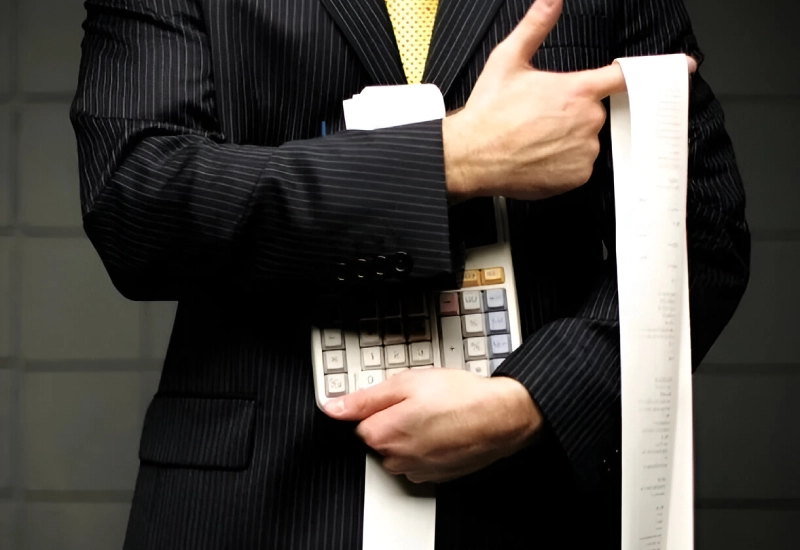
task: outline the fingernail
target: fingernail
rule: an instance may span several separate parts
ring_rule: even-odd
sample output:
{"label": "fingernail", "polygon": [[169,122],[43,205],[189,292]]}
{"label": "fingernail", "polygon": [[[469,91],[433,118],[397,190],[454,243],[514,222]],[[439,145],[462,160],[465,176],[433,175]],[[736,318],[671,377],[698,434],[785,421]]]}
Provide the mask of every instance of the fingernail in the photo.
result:
{"label": "fingernail", "polygon": [[338,416],[344,413],[345,407],[343,398],[338,398],[328,401],[324,406],[325,412],[333,416]]}

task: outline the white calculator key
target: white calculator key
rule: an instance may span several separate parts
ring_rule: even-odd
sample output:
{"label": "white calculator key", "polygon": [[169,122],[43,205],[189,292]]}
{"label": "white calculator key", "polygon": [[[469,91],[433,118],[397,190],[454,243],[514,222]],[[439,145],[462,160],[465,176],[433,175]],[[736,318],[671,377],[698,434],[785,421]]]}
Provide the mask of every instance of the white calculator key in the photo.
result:
{"label": "white calculator key", "polygon": [[323,353],[325,371],[326,373],[345,372],[346,368],[345,352],[342,350],[335,350],[333,351],[327,351]]}
{"label": "white calculator key", "polygon": [[485,334],[484,318],[482,314],[473,314],[469,315],[462,316],[462,331],[465,338],[469,337],[486,335]]}
{"label": "white calculator key", "polygon": [[487,357],[486,338],[479,337],[481,338],[471,338],[464,340],[464,344],[465,355],[468,361],[476,359],[483,359]]}
{"label": "white calculator key", "polygon": [[423,366],[417,366],[411,367],[412,372],[413,371],[427,369],[432,369],[435,367],[432,365],[425,365]]}
{"label": "white calculator key", "polygon": [[360,324],[360,346],[363,348],[374,346],[380,346],[382,342],[377,321],[362,321]]}
{"label": "white calculator key", "polygon": [[508,315],[506,311],[494,311],[486,314],[487,323],[488,325],[489,333],[493,334],[504,333],[508,333],[509,331]]}
{"label": "white calculator key", "polygon": [[410,369],[406,367],[403,367],[399,368],[391,368],[386,370],[385,373],[386,380],[388,380],[395,376],[404,372],[406,372],[410,371]]}
{"label": "white calculator key", "polygon": [[471,361],[467,363],[467,370],[479,376],[485,377],[489,377],[489,362],[486,360],[478,360],[476,361]]}
{"label": "white calculator key", "polygon": [[503,335],[495,335],[490,337],[490,355],[492,358],[505,357],[511,353],[511,340],[510,335],[505,334]]}
{"label": "white calculator key", "polygon": [[325,389],[327,397],[335,397],[345,395],[347,392],[347,374],[330,374],[325,376]]}
{"label": "white calculator key", "polygon": [[384,381],[384,370],[378,370],[376,371],[362,371],[357,373],[357,389],[360,390],[372,387]]}
{"label": "white calculator key", "polygon": [[494,289],[485,291],[485,301],[487,310],[501,310],[506,309],[506,293],[504,289]]}
{"label": "white calculator key", "polygon": [[362,366],[366,369],[381,369],[383,366],[383,348],[379,347],[373,347],[371,348],[366,348],[362,349]]}
{"label": "white calculator key", "polygon": [[418,342],[410,345],[410,355],[412,365],[426,365],[432,363],[432,346],[430,342]]}
{"label": "white calculator key", "polygon": [[490,371],[493,375],[497,368],[499,368],[502,363],[504,362],[504,358],[500,358],[496,359],[491,359],[490,362]]}
{"label": "white calculator key", "polygon": [[405,345],[397,345],[387,346],[385,349],[386,364],[387,368],[402,367],[407,365],[407,349]]}
{"label": "white calculator key", "polygon": [[441,330],[443,359],[442,366],[446,368],[464,369],[464,362],[462,332],[460,317],[443,317],[441,320]]}
{"label": "white calculator key", "polygon": [[324,329],[323,331],[322,340],[323,348],[327,350],[342,349],[344,346],[344,341],[341,329]]}
{"label": "white calculator key", "polygon": [[466,291],[461,294],[461,304],[462,314],[478,313],[482,311],[483,307],[482,300],[482,295],[481,291]]}

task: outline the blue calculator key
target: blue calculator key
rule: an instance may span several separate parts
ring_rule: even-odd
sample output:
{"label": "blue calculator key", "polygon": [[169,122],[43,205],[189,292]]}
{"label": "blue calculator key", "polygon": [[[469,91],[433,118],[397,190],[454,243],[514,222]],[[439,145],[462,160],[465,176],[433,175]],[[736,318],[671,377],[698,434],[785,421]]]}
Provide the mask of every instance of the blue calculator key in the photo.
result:
{"label": "blue calculator key", "polygon": [[490,342],[489,357],[494,358],[507,357],[511,352],[511,340],[510,335],[505,334],[501,335],[494,335],[489,338]]}
{"label": "blue calculator key", "polygon": [[487,323],[489,334],[496,334],[509,333],[509,328],[508,315],[506,311],[496,311],[487,313]]}
{"label": "blue calculator key", "polygon": [[491,359],[489,364],[490,366],[490,374],[493,374],[496,370],[496,369],[500,367],[504,360],[504,358],[499,358],[497,359]]}
{"label": "blue calculator key", "polygon": [[502,310],[507,309],[506,294],[505,289],[492,289],[484,292],[486,310],[489,311]]}

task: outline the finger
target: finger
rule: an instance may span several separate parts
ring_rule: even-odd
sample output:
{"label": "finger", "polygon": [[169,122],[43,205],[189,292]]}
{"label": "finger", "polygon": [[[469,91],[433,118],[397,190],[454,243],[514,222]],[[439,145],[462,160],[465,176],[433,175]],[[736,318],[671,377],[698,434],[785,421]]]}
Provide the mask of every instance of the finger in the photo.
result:
{"label": "finger", "polygon": [[693,57],[689,56],[687,56],[687,60],[690,74],[695,74],[698,68],[698,63]]}
{"label": "finger", "polygon": [[402,385],[389,380],[367,389],[361,390],[345,396],[328,401],[323,408],[328,415],[338,420],[355,421],[363,420],[400,402],[406,398]]}
{"label": "finger", "polygon": [[625,78],[621,66],[616,62],[608,66],[597,69],[585,71],[586,84],[590,92],[596,99],[601,100],[615,94],[625,92],[627,89]]}
{"label": "finger", "polygon": [[515,29],[508,36],[503,43],[517,60],[528,64],[557,23],[563,9],[563,0],[536,0],[533,5]]}
{"label": "finger", "polygon": [[402,432],[397,429],[398,424],[402,422],[402,417],[408,413],[408,408],[401,404],[377,412],[360,422],[356,429],[356,435],[362,439],[364,443],[382,456],[396,453],[407,441]]}

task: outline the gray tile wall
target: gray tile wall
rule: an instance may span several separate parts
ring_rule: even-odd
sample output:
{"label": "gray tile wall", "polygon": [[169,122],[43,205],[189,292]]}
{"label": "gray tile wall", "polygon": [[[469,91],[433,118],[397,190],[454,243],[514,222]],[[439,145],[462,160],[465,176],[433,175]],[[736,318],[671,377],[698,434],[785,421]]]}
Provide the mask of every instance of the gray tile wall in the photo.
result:
{"label": "gray tile wall", "polygon": [[[81,0],[0,0],[0,548],[19,550],[120,549],[136,470],[136,450],[143,413],[158,384],[158,362],[165,355],[175,304],[135,304],[118,297],[80,228],[75,146],[66,114],[76,80],[83,12]],[[695,378],[697,473],[697,546],[699,550],[790,549],[800,542],[800,477],[797,473],[800,435],[800,333],[795,316],[800,307],[800,194],[796,129],[800,123],[800,73],[795,69],[800,50],[794,26],[800,15],[800,4],[787,0],[687,0],[708,62],[702,70],[723,100],[749,195],[749,216],[754,232],[753,281],[741,309]]]}

